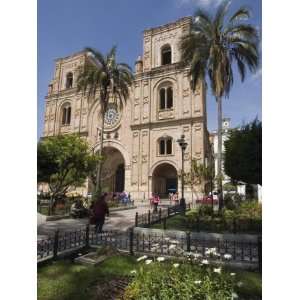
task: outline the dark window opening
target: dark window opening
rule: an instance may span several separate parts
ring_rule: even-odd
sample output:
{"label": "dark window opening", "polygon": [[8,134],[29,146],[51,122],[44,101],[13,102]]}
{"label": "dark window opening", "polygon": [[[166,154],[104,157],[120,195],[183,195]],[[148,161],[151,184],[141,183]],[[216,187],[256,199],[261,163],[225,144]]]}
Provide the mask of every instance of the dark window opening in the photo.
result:
{"label": "dark window opening", "polygon": [[69,106],[70,107],[65,107],[63,108],[62,117],[62,125],[70,125],[71,121],[71,107]]}
{"label": "dark window opening", "polygon": [[166,154],[165,153],[165,140],[160,140],[160,149],[159,153],[162,155]]}
{"label": "dark window opening", "polygon": [[170,138],[164,138],[159,141],[159,154],[162,155],[171,155],[172,153],[172,139]]}
{"label": "dark window opening", "polygon": [[170,86],[167,90],[167,108],[172,108],[173,106],[173,92],[171,87]]}
{"label": "dark window opening", "polygon": [[167,89],[164,88],[160,89],[160,97],[159,108],[160,110],[169,109],[173,108],[173,92],[172,87],[168,87]]}
{"label": "dark window opening", "polygon": [[162,57],[161,57],[162,59],[162,63],[160,64],[164,65],[171,64],[171,47],[169,46],[167,46],[162,49],[162,55],[161,53]]}
{"label": "dark window opening", "polygon": [[167,147],[166,146],[167,150],[166,152],[168,152],[165,154],[172,154],[172,141],[173,140],[169,139],[166,141]]}
{"label": "dark window opening", "polygon": [[165,90],[163,87],[160,91],[160,109],[165,109],[165,103],[166,105],[165,101],[166,103],[165,98]]}
{"label": "dark window opening", "polygon": [[73,75],[72,73],[68,73],[66,77],[66,86],[67,90],[68,88],[72,88],[73,82]]}

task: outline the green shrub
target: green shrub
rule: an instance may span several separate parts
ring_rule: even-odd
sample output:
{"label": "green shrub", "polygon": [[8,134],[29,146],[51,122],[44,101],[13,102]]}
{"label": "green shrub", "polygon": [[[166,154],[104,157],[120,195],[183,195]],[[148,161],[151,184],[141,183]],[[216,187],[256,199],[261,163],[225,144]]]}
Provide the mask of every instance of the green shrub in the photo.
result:
{"label": "green shrub", "polygon": [[209,204],[201,204],[199,207],[198,212],[199,216],[211,216],[212,214],[212,206]]}

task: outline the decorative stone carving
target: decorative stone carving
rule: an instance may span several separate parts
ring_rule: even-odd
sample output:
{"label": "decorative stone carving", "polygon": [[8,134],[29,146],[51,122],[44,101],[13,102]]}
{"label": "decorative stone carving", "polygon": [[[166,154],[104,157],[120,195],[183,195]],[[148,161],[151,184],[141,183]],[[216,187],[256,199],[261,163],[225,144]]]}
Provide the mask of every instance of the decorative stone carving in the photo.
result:
{"label": "decorative stone carving", "polygon": [[166,111],[160,111],[158,114],[158,116],[159,120],[168,119],[173,119],[175,117],[174,110],[168,110]]}

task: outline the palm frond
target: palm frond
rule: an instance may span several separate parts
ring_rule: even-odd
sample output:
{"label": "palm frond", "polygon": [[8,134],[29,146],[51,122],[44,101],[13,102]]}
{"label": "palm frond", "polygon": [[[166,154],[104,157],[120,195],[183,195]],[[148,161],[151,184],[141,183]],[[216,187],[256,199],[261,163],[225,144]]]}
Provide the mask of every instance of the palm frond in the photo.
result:
{"label": "palm frond", "polygon": [[233,23],[237,22],[241,20],[246,20],[250,18],[250,12],[248,8],[246,7],[242,7],[238,9],[232,16],[229,20],[229,23]]}

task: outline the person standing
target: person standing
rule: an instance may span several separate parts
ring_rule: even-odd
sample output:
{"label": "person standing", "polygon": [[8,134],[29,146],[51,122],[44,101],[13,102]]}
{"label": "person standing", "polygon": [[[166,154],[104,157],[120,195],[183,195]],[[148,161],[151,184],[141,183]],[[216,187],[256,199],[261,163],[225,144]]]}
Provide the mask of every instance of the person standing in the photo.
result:
{"label": "person standing", "polygon": [[106,201],[107,193],[104,193],[99,197],[93,206],[93,216],[95,224],[95,233],[98,233],[102,232],[102,228],[104,224],[106,215],[109,216],[109,212],[108,205]]}
{"label": "person standing", "polygon": [[158,211],[158,205],[160,201],[159,195],[157,194],[156,193],[153,200],[154,208],[154,213],[157,213]]}

